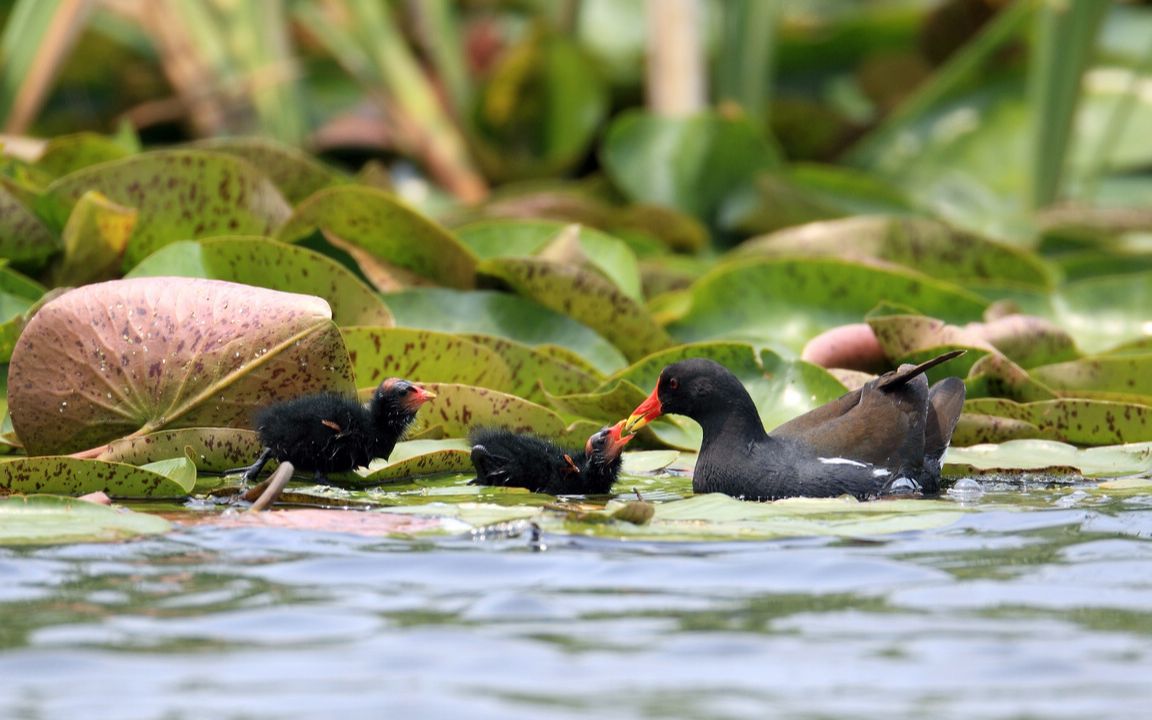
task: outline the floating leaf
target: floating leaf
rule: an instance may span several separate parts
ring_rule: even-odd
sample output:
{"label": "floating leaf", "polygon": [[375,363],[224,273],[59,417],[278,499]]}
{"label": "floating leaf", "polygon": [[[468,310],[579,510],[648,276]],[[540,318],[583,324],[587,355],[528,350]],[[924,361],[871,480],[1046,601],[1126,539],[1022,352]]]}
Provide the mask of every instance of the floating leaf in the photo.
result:
{"label": "floating leaf", "polygon": [[507,391],[512,385],[511,372],[499,356],[491,350],[460,336],[431,331],[402,328],[350,327],[341,330],[352,365],[358,387],[376,386],[387,377],[400,377],[415,381],[457,383]]}
{"label": "floating leaf", "polygon": [[338,325],[366,325],[389,326],[393,323],[391,313],[375,291],[342,265],[312,250],[263,238],[251,237],[219,237],[193,241],[176,242],[166,246],[144,260],[129,273],[127,277],[147,277],[170,276],[207,278],[235,282],[277,290],[314,295],[324,298],[331,306],[333,319]]}
{"label": "floating leaf", "polygon": [[961,289],[905,270],[880,268],[831,258],[806,259],[747,259],[723,263],[700,279],[691,290],[691,306],[685,315],[670,326],[671,333],[683,342],[715,338],[751,338],[787,346],[798,351],[809,338],[829,328],[858,321],[878,303],[885,301],[906,304],[926,314],[957,322],[980,319],[985,301]]}
{"label": "floating leaf", "polygon": [[268,235],[288,217],[290,208],[273,184],[254,167],[242,160],[221,154],[186,150],[170,150],[145,153],[114,162],[88,167],[61,178],[47,187],[46,198],[51,205],[54,219],[62,226],[63,220],[85,193],[94,189],[112,201],[139,210],[138,223],[125,254],[125,266],[130,268],[159,248],[174,241],[232,234]]}
{"label": "floating leaf", "polygon": [[1069,398],[1021,404],[1004,399],[980,398],[965,402],[965,412],[994,415],[1029,423],[1037,427],[1045,438],[1086,445],[1104,445],[1152,440],[1152,406],[1087,399]]}
{"label": "floating leaf", "polygon": [[1134,354],[1119,356],[1100,356],[1035,368],[1031,372],[1034,377],[1066,396],[1075,396],[1087,393],[1102,398],[1108,394],[1125,397],[1144,396],[1152,399],[1152,354]]}
{"label": "floating leaf", "polygon": [[0,494],[25,494],[42,493],[77,496],[99,491],[114,497],[127,498],[161,497],[172,498],[185,496],[191,491],[195,478],[193,472],[192,483],[187,483],[186,474],[176,473],[172,476],[125,464],[60,456],[43,456],[0,461]]}
{"label": "floating leaf", "polygon": [[762,539],[780,537],[831,536],[854,538],[874,536],[944,527],[959,520],[968,510],[950,501],[916,500],[895,500],[880,502],[861,502],[851,498],[793,498],[769,503],[747,502],[719,494],[707,494],[681,500],[656,504],[654,516],[648,524],[641,526],[621,524],[612,528],[612,533],[628,536],[691,540],[722,537],[728,539]]}
{"label": "floating leaf", "polygon": [[119,276],[124,254],[136,224],[138,214],[136,210],[116,204],[96,191],[90,191],[81,196],[69,217],[63,232],[63,258],[52,269],[52,282],[58,286],[81,285]]}
{"label": "floating leaf", "polygon": [[948,227],[941,222],[924,218],[876,217],[864,216],[800,225],[746,241],[736,251],[738,255],[868,258],[899,264],[932,277],[961,284],[1003,284],[1045,289],[1051,286],[1050,271],[1037,258],[1021,249]]}
{"label": "floating leaf", "polygon": [[[474,426],[504,427],[515,432],[534,433],[541,436],[560,439],[568,436],[568,427],[562,418],[551,410],[513,395],[478,387],[456,384],[435,383],[428,386],[438,396],[418,414],[409,435],[416,436],[428,428],[439,427],[446,437],[464,438]],[[588,433],[580,438],[581,444],[587,437]]]}
{"label": "floating leaf", "polygon": [[997,444],[984,444],[966,448],[950,447],[944,460],[951,467],[951,472],[964,471],[998,472],[1021,470],[1038,471],[1055,468],[1074,468],[1085,477],[1111,477],[1152,472],[1152,443],[1118,445],[1081,449],[1069,444],[1050,440],[1029,439],[1008,441]]}
{"label": "floating leaf", "polygon": [[350,185],[321,190],[300,203],[289,221],[278,230],[277,239],[293,242],[319,229],[368,252],[374,257],[449,287],[468,288],[474,285],[475,255],[442,227],[403,204],[391,194],[371,188]]}
{"label": "floating leaf", "polygon": [[482,334],[464,335],[473,342],[488,348],[498,355],[509,369],[511,380],[507,392],[539,403],[546,399],[545,391],[557,394],[577,393],[590,391],[601,383],[594,371],[534,349],[528,346],[508,339]]}
{"label": "floating leaf", "polygon": [[56,178],[66,175],[90,166],[122,159],[138,151],[139,147],[130,147],[116,138],[89,132],[82,132],[57,137],[50,139],[35,164],[36,168],[43,171]]}
{"label": "floating leaf", "polygon": [[242,158],[261,170],[278,188],[290,203],[296,204],[323,188],[348,182],[339,173],[297,149],[263,137],[241,137],[237,138],[215,138],[192,143],[191,147],[232,155]]}
{"label": "floating leaf", "polygon": [[193,524],[232,528],[273,528],[332,533],[344,533],[368,537],[404,536],[419,533],[444,532],[443,522],[440,518],[374,511],[350,512],[344,508],[336,510],[304,508],[270,512],[240,513],[229,515],[205,515],[194,519]]}
{"label": "floating leaf", "polygon": [[47,303],[30,321],[14,351],[9,373],[9,402],[15,430],[30,453],[76,452],[127,435],[150,433],[165,427],[247,426],[252,409],[282,398],[325,389],[351,392],[353,385],[347,355],[324,300],[211,280],[175,278],[141,278],[84,286]]}
{"label": "floating leaf", "polygon": [[0,545],[16,545],[116,541],[139,535],[164,533],[171,529],[171,524],[163,518],[143,513],[130,512],[122,508],[112,508],[85,501],[44,495],[34,495],[25,497],[0,498]]}
{"label": "floating leaf", "polygon": [[645,308],[623,293],[609,281],[588,271],[537,259],[506,258],[483,261],[478,267],[478,272],[497,278],[511,286],[514,290],[553,310],[566,314],[594,329],[610,341],[629,358],[636,359],[671,345],[670,337],[655,322]]}
{"label": "floating leaf", "polygon": [[[966,384],[969,398],[976,398],[984,396],[1001,397],[1020,402],[1035,402],[1055,399],[1058,395],[1051,388],[1039,381],[1003,355],[994,352],[981,357],[971,368]],[[931,354],[909,359],[918,362],[929,359]]]}
{"label": "floating leaf", "polygon": [[4,185],[0,184],[0,257],[13,262],[39,264],[46,260],[60,249],[60,241],[23,202],[9,191]]}
{"label": "floating leaf", "polygon": [[135,465],[144,465],[170,458],[189,455],[200,471],[217,472],[248,465],[259,456],[262,446],[257,433],[253,430],[234,428],[201,427],[165,430],[112,441],[96,459]]}
{"label": "floating leaf", "polygon": [[575,239],[583,253],[583,261],[594,266],[617,285],[620,290],[633,299],[642,299],[639,271],[635,254],[623,241],[595,229],[553,221],[503,220],[490,220],[463,226],[456,231],[460,241],[472,248],[481,259],[501,257],[527,257],[537,254],[563,233],[574,229]]}
{"label": "floating leaf", "polygon": [[37,283],[6,267],[0,259],[0,363],[5,363],[9,361],[17,341],[24,327],[27,315],[44,293],[44,288]]}
{"label": "floating leaf", "polygon": [[954,430],[951,442],[953,446],[962,446],[1002,442],[1019,439],[1040,438],[1043,434],[1037,426],[1027,421],[978,412],[966,409],[960,417]]}
{"label": "floating leaf", "polygon": [[471,447],[463,438],[451,440],[417,440],[398,443],[386,464],[381,467],[375,462],[365,471],[355,473],[364,484],[378,484],[383,482],[415,478],[447,473],[465,473],[472,472]]}
{"label": "floating leaf", "polygon": [[627,364],[619,350],[592,330],[569,317],[513,295],[490,291],[463,292],[437,288],[426,288],[388,294],[385,299],[396,318],[397,325],[458,333],[480,333],[508,338],[542,350],[547,345],[559,346],[585,359],[600,372],[611,372]]}

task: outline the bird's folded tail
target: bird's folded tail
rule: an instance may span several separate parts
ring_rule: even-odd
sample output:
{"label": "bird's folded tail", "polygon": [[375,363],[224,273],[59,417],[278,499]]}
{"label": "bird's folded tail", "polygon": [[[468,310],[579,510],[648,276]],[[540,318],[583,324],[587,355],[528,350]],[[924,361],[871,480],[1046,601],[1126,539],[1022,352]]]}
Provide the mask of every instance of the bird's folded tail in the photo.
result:
{"label": "bird's folded tail", "polygon": [[881,378],[876,387],[884,389],[897,388],[934,367],[966,353],[965,349],[957,349],[940,355],[914,366],[903,367],[886,377]]}

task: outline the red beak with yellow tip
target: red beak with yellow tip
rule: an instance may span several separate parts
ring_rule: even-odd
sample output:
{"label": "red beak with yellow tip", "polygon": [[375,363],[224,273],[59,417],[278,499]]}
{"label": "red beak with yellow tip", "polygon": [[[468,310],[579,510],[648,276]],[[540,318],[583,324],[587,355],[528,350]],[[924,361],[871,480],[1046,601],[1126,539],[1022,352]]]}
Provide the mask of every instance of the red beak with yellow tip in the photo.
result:
{"label": "red beak with yellow tip", "polygon": [[634,433],[655,419],[662,415],[662,406],[658,394],[658,386],[652,392],[647,399],[640,404],[624,422],[622,432]]}

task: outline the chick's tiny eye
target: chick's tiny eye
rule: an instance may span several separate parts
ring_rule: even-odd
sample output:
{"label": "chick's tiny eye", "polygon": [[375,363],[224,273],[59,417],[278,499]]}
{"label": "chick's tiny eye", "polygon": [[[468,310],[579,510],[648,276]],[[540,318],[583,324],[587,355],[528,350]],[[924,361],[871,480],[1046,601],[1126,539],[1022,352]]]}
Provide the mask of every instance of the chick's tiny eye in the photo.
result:
{"label": "chick's tiny eye", "polygon": [[678,378],[672,377],[667,380],[667,387],[671,390],[677,390],[679,387],[679,383]]}

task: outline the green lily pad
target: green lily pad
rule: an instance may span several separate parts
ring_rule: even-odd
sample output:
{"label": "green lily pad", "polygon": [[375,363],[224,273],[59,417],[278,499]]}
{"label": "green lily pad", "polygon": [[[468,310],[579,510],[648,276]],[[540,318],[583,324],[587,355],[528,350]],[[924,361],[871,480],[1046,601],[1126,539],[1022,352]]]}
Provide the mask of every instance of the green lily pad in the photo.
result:
{"label": "green lily pad", "polygon": [[393,322],[392,315],[377,293],[344,266],[312,250],[259,237],[219,237],[169,244],[142,261],[125,277],[151,277],[170,276],[207,278],[241,283],[276,290],[314,295],[324,298],[330,305],[334,321],[340,325],[365,325],[390,326]]}
{"label": "green lily pad", "polygon": [[60,250],[61,242],[22,201],[8,190],[4,185],[0,184],[0,257],[13,262],[39,264]]}
{"label": "green lily pad", "polygon": [[95,191],[90,191],[80,197],[68,219],[63,232],[63,258],[52,268],[51,279],[56,286],[75,286],[119,277],[125,252],[137,222],[138,210],[117,204]]}
{"label": "green lily pad", "polygon": [[[1057,395],[1052,388],[1037,379],[1003,355],[996,353],[988,353],[973,364],[966,382],[968,398],[991,397],[1002,397],[1018,402],[1035,402],[1055,399]],[[930,355],[922,357],[915,357],[911,360],[917,362],[928,359]]]}
{"label": "green lily pad", "polygon": [[349,185],[321,190],[300,203],[290,219],[278,230],[277,239],[289,242],[296,241],[319,229],[368,252],[373,257],[449,287],[468,288],[473,287],[476,259],[472,252],[442,227],[403,204],[392,194],[366,187]]}
{"label": "green lily pad", "polygon": [[[418,415],[409,434],[416,437],[429,428],[438,427],[447,438],[464,438],[474,426],[504,427],[515,432],[530,433],[561,440],[569,435],[567,423],[553,411],[519,397],[481,387],[446,383],[430,383],[428,388],[437,394],[437,398],[429,403]],[[580,438],[581,444],[587,437],[587,433]]]}
{"label": "green lily pad", "polygon": [[551,221],[503,220],[490,220],[467,225],[455,230],[460,241],[472,248],[481,259],[503,257],[527,257],[535,255],[544,250],[564,232],[573,232],[581,260],[595,267],[614,283],[620,290],[633,299],[642,299],[642,292],[638,264],[635,255],[626,243],[607,234],[591,228]]}
{"label": "green lily pad", "polygon": [[587,270],[536,259],[518,258],[502,258],[483,261],[477,267],[477,272],[496,278],[512,287],[515,291],[551,309],[568,315],[592,328],[614,344],[628,358],[637,359],[668,346],[672,342],[663,329],[658,326],[644,307],[623,293],[609,281]]}
{"label": "green lily pad", "polygon": [[751,182],[759,172],[776,167],[778,159],[757,130],[747,121],[727,119],[718,114],[706,113],[684,118],[672,118],[630,111],[618,116],[609,127],[600,150],[601,162],[615,183],[633,200],[673,207],[701,219],[711,220],[721,204],[733,190]]}
{"label": "green lily pad", "polygon": [[876,217],[862,216],[803,225],[789,228],[745,242],[736,250],[736,254],[776,257],[814,257],[869,258],[898,264],[932,277],[960,284],[982,285],[1001,284],[1047,289],[1052,285],[1051,273],[1039,259],[1021,249],[948,227],[944,223],[924,218]]}
{"label": "green lily pad", "polygon": [[998,472],[1020,470],[1036,471],[1055,468],[1072,468],[1086,477],[1111,477],[1152,472],[1152,442],[1106,446],[1082,449],[1066,443],[1051,440],[1027,439],[1006,441],[998,444],[986,444],[963,448],[950,447],[945,457],[946,464],[952,466],[951,471],[967,471]]}
{"label": "green lily pad", "polygon": [[546,401],[545,391],[557,394],[567,394],[591,391],[600,384],[600,378],[593,370],[561,358],[544,353],[524,344],[491,335],[467,334],[468,339],[491,350],[502,359],[509,370],[511,377],[507,392],[538,403]]}
{"label": "green lily pad", "polygon": [[1078,396],[1089,394],[1093,397],[1104,399],[1109,395],[1127,398],[1138,396],[1152,400],[1152,354],[1132,354],[1117,356],[1097,356],[1074,361],[1032,368],[1031,375],[1065,396]]}
{"label": "green lily pad", "polygon": [[0,498],[0,545],[32,545],[86,542],[116,541],[139,535],[164,533],[171,529],[171,524],[161,517],[128,511],[122,508],[112,508],[84,501],[47,495],[34,495],[21,497]]}
{"label": "green lily pad", "polygon": [[1152,440],[1152,406],[1090,399],[1068,398],[1029,403],[1017,403],[1003,398],[978,398],[965,402],[965,412],[999,416],[1032,424],[1039,429],[1044,438],[1085,445],[1105,445]]}
{"label": "green lily pad", "polygon": [[849,498],[814,499],[796,498],[767,503],[747,502],[719,494],[708,494],[677,501],[655,504],[655,515],[647,525],[639,526],[621,523],[611,527],[609,534],[650,538],[690,540],[722,537],[728,539],[765,539],[782,537],[829,536],[852,538],[877,536],[945,527],[957,521],[969,511],[953,502],[925,500],[898,500],[878,502],[862,502]]}
{"label": "green lily pad", "polygon": [[110,442],[97,458],[103,461],[142,465],[174,457],[190,456],[196,467],[201,471],[218,472],[251,464],[263,450],[257,431],[237,428],[200,427],[164,430]]}
{"label": "green lily pad", "polygon": [[[114,497],[129,498],[160,497],[171,498],[187,496],[193,485],[187,482],[186,472],[173,472],[166,466],[167,474],[125,464],[95,460],[86,460],[63,456],[41,456],[0,461],[0,494],[25,494],[42,493],[77,496],[100,491]],[[196,479],[193,468],[192,483]]]}
{"label": "green lily pad", "polygon": [[808,339],[832,327],[857,322],[881,301],[907,304],[924,313],[956,323],[980,319],[986,302],[954,286],[903,269],[883,268],[831,258],[804,259],[747,259],[725,262],[701,278],[691,289],[691,305],[686,314],[668,327],[672,334],[683,342],[722,338],[751,339],[788,347],[798,352]]}
{"label": "green lily pad", "polygon": [[247,161],[259,169],[274,183],[289,202],[295,205],[316,192],[327,187],[348,182],[340,173],[293,147],[262,137],[240,137],[236,138],[215,138],[192,143],[190,147],[233,155]]}
{"label": "green lily pad", "polygon": [[87,167],[57,180],[46,189],[46,200],[53,218],[60,227],[75,205],[86,192],[96,190],[115,203],[138,209],[137,225],[125,253],[125,267],[130,268],[161,247],[175,241],[231,234],[268,235],[288,217],[290,208],[273,184],[254,167],[242,160],[221,154],[187,150],[169,150],[144,153],[117,161]]}
{"label": "green lily pad", "polygon": [[16,431],[30,454],[78,452],[124,436],[144,434],[165,428],[247,426],[253,410],[275,400],[325,389],[347,392],[353,391],[351,368],[338,330],[332,322],[327,303],[318,298],[211,280],[176,278],[140,278],[83,286],[48,302],[35,314],[18,341],[9,370],[9,408]]}
{"label": "green lily pad", "polygon": [[348,327],[341,330],[359,387],[376,386],[387,377],[400,377],[415,381],[458,383],[505,391],[509,391],[513,383],[509,368],[497,354],[488,348],[460,336],[425,330],[406,328]]}
{"label": "green lily pad", "polygon": [[385,482],[449,473],[465,473],[472,472],[471,447],[464,439],[451,439],[449,440],[415,440],[398,443],[386,463],[375,461],[365,470],[355,474],[365,484],[379,484]]}
{"label": "green lily pad", "polygon": [[43,171],[56,178],[66,175],[90,166],[123,159],[139,151],[139,147],[131,147],[120,139],[89,132],[83,132],[51,138],[35,164],[36,168]]}
{"label": "green lily pad", "polygon": [[396,325],[457,333],[479,333],[508,338],[541,350],[550,345],[559,346],[583,358],[600,372],[611,372],[627,364],[619,350],[593,330],[567,316],[513,295],[490,291],[463,292],[438,288],[422,288],[386,294],[385,298],[396,319]]}
{"label": "green lily pad", "polygon": [[1037,426],[1027,421],[1012,418],[972,411],[966,409],[959,419],[953,433],[951,444],[955,446],[964,446],[1003,442],[1020,439],[1041,438],[1044,434]]}
{"label": "green lily pad", "polygon": [[18,339],[24,328],[27,315],[45,293],[44,288],[34,281],[10,269],[0,259],[0,363],[5,363],[9,361]]}

